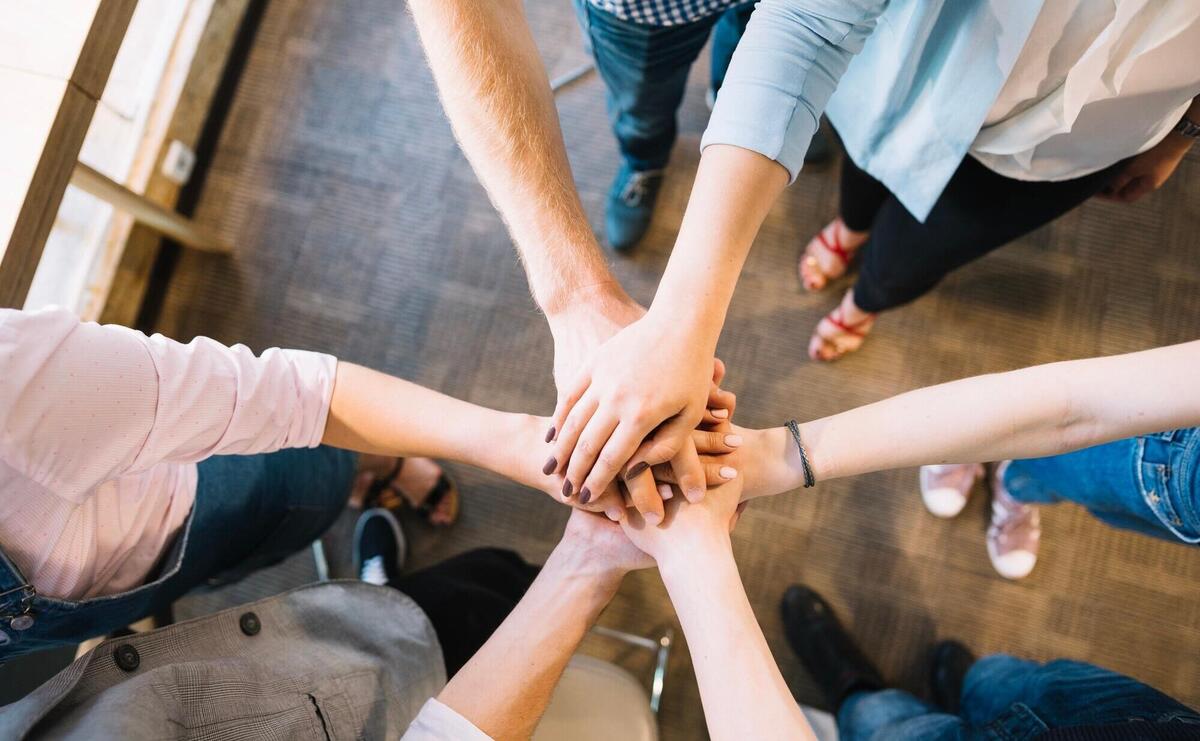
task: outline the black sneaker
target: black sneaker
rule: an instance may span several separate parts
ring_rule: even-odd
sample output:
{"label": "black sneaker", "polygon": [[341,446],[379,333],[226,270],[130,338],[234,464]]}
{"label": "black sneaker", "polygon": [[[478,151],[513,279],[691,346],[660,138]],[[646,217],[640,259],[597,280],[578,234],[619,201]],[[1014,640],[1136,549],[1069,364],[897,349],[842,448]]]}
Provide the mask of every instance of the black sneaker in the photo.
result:
{"label": "black sneaker", "polygon": [[623,163],[608,193],[605,222],[606,236],[611,248],[619,252],[627,251],[639,242],[648,229],[663,178],[663,170],[635,171]]}
{"label": "black sneaker", "polygon": [[931,669],[929,678],[931,695],[936,705],[951,714],[957,714],[959,710],[963,684],[967,673],[976,660],[975,655],[963,644],[957,641],[947,640],[936,645],[931,652]]}
{"label": "black sneaker", "polygon": [[835,714],[843,701],[853,692],[883,689],[884,683],[879,673],[858,647],[825,600],[812,589],[794,584],[785,592],[781,607],[785,633],[790,645],[825,695],[831,709]]}
{"label": "black sneaker", "polygon": [[353,546],[353,560],[355,573],[360,580],[377,585],[385,585],[400,575],[406,555],[406,541],[398,522],[391,512],[383,508],[373,508],[363,512],[356,523]]}

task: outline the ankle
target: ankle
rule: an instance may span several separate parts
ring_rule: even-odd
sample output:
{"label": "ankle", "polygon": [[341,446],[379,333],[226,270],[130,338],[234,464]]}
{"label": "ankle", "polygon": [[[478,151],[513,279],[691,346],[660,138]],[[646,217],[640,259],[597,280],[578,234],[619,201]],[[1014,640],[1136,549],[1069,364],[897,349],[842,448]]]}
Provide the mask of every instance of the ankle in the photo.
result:
{"label": "ankle", "polygon": [[856,231],[849,228],[840,216],[833,223],[834,232],[839,242],[844,245],[851,248],[859,246],[869,238],[870,234],[870,230],[862,231]]}
{"label": "ankle", "polygon": [[874,318],[874,314],[863,310],[855,303],[853,289],[849,289],[841,303],[841,310],[844,321],[851,325],[860,324]]}

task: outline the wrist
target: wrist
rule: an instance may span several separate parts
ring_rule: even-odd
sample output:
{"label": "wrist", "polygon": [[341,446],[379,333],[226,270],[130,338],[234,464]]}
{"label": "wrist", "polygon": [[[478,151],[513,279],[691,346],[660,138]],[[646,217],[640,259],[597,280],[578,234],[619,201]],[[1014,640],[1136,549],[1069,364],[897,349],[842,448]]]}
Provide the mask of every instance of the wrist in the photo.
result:
{"label": "wrist", "polygon": [[606,271],[605,275],[595,277],[591,280],[576,281],[572,284],[558,287],[555,291],[539,304],[551,325],[552,330],[558,325],[568,323],[577,318],[594,316],[598,313],[606,316],[614,311],[627,311],[632,307],[641,308],[629,296],[618,282]]}
{"label": "wrist", "polygon": [[587,595],[592,599],[606,605],[616,593],[627,571],[622,568],[598,560],[587,544],[566,536],[554,549],[542,569],[559,581],[563,588],[575,589]]}
{"label": "wrist", "polygon": [[655,557],[661,577],[668,588],[679,579],[689,579],[698,574],[705,574],[719,568],[733,560],[730,534],[727,528],[714,528],[680,535],[672,539]]}

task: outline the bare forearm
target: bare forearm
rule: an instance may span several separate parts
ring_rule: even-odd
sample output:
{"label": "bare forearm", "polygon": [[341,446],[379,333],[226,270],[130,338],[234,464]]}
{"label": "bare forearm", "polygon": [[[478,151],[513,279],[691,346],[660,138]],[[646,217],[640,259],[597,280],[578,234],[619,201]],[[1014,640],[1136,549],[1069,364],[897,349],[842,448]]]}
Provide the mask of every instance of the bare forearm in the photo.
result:
{"label": "bare forearm", "polygon": [[523,456],[513,456],[509,452],[513,439],[537,439],[539,422],[533,417],[496,411],[453,398],[410,382],[346,362],[339,362],[324,438],[325,444],[361,452],[392,456],[422,456],[463,462],[527,483],[531,475],[522,466]]}
{"label": "bare forearm", "polygon": [[559,310],[576,291],[613,282],[575,188],[549,83],[519,0],[411,0],[410,7],[451,124],[466,155],[509,228],[524,261],[535,300],[547,314]]}
{"label": "bare forearm", "polygon": [[680,550],[678,559],[660,563],[660,571],[686,636],[700,691],[710,735],[715,741],[726,739],[789,739],[812,738],[811,729],[790,693],[766,642],[744,591],[726,536],[723,541]]}
{"label": "bare forearm", "polygon": [[651,310],[666,312],[712,351],[723,326],[727,309],[750,247],[770,208],[787,183],[787,171],[779,164],[755,152],[730,145],[713,145],[705,149],[675,246]]}
{"label": "bare forearm", "polygon": [[545,709],[566,664],[619,585],[621,575],[592,573],[588,556],[560,543],[516,608],[479,651],[449,683],[439,696],[439,700],[469,720],[477,727],[499,741],[530,738]]}
{"label": "bare forearm", "polygon": [[[1196,368],[1200,367],[1200,341],[1131,354],[1058,363],[966,379],[905,393],[879,402],[801,425],[801,434],[818,480],[902,467],[951,462],[964,463],[1052,455],[1134,435],[1200,424],[1200,384],[1195,379]],[[773,451],[785,451],[781,467],[770,474],[772,490],[783,491],[803,483],[799,458],[785,428],[767,431],[761,443]]]}

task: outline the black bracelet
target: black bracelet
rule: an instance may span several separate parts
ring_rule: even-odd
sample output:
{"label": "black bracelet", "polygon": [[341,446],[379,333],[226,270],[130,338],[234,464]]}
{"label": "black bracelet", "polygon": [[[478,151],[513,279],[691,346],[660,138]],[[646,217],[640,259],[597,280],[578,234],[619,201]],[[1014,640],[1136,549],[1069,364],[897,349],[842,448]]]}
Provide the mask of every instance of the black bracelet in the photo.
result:
{"label": "black bracelet", "polygon": [[801,440],[798,423],[794,419],[786,422],[785,425],[789,430],[795,442],[798,449],[802,465],[804,477],[804,487],[807,488],[814,486],[816,481],[803,444]]}

